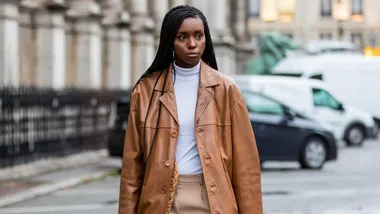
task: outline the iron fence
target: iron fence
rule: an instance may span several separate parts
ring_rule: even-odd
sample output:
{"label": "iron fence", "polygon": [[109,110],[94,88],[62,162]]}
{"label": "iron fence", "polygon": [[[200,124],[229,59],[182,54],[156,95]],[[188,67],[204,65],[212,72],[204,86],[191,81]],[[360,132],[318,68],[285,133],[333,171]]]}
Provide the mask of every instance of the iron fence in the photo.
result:
{"label": "iron fence", "polygon": [[106,141],[108,137],[108,132],[112,125],[113,115],[115,108],[115,102],[118,99],[119,93],[115,91],[98,91],[74,89],[59,90],[35,88],[2,88],[0,91],[0,168],[7,167],[30,162],[49,157],[58,157],[90,150],[98,150],[106,147]]}

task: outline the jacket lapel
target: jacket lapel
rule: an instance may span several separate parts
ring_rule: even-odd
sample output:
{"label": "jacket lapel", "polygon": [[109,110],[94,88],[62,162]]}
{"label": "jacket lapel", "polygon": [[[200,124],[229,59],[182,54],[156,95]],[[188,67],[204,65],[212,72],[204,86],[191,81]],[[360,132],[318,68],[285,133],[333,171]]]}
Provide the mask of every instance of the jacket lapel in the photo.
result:
{"label": "jacket lapel", "polygon": [[212,89],[213,86],[219,85],[219,79],[217,75],[215,70],[214,70],[204,62],[202,61],[201,60],[200,81],[200,82],[198,90],[198,97],[196,106],[195,117],[195,124],[197,123],[199,119],[205,111],[205,110],[214,96],[214,93]]}
{"label": "jacket lapel", "polygon": [[[174,90],[172,72],[172,65],[170,65],[168,69],[162,73],[162,74],[156,85],[155,90],[161,92],[164,86],[164,93],[163,95],[159,97],[159,99],[163,105],[168,111],[177,123],[179,124],[178,114],[177,111],[176,100]],[[165,82],[165,78],[167,78],[166,83]]]}
{"label": "jacket lapel", "polygon": [[164,107],[167,109],[177,123],[178,124],[179,124],[178,113],[177,114],[176,100],[174,90],[164,93],[165,94],[159,98]]}

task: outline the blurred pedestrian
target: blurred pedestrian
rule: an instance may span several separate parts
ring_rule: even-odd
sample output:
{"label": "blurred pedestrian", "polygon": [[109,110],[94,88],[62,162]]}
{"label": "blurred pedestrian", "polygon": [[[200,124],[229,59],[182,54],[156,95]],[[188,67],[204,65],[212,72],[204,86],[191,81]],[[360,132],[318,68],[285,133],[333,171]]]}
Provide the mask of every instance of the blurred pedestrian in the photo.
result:
{"label": "blurred pedestrian", "polygon": [[126,131],[122,165],[119,204],[119,214],[168,214],[209,213],[230,214],[237,213],[262,214],[261,175],[260,163],[254,135],[245,102],[239,89],[228,77],[218,71],[213,45],[207,20],[201,11],[191,6],[176,6],[165,15],[162,25],[158,50],[153,62],[134,87],[130,100],[130,110]]}

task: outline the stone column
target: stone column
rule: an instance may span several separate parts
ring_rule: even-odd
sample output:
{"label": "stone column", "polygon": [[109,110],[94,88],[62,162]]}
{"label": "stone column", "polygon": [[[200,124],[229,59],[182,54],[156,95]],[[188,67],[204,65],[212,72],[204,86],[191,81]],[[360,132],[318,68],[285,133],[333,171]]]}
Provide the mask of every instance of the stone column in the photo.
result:
{"label": "stone column", "polygon": [[59,2],[48,0],[41,7],[37,9],[35,18],[37,29],[37,54],[36,85],[42,87],[57,88],[57,89],[65,87],[65,71],[66,73],[65,65],[66,61],[65,52],[65,12],[67,8],[63,1]]}
{"label": "stone column", "polygon": [[212,8],[210,11],[209,19],[210,27],[212,31],[211,34],[212,34],[216,57],[218,64],[219,70],[224,73],[230,74],[234,74],[236,69],[235,49],[234,45],[235,41],[232,35],[232,31],[230,27],[229,19],[229,8],[230,0],[212,0],[209,3]]}
{"label": "stone column", "polygon": [[0,9],[1,13],[0,20],[0,86],[11,86],[18,87],[20,83],[19,78],[19,39],[19,22],[18,24],[19,9],[18,9],[20,1],[18,0],[2,0],[0,3]]}
{"label": "stone column", "polygon": [[102,7],[104,16],[102,23],[105,28],[105,49],[103,56],[105,57],[104,62],[104,72],[103,78],[105,81],[105,87],[112,89],[127,89],[131,87],[131,58],[130,25],[130,18],[128,12],[123,11],[123,4],[121,0],[108,0],[102,2]]}
{"label": "stone column", "polygon": [[31,2],[23,0],[19,8],[19,16],[20,20],[19,27],[20,25],[19,40],[20,52],[19,56],[20,56],[19,60],[20,68],[20,85],[27,86],[32,86],[36,85],[36,65],[37,65],[36,61],[37,43],[36,44],[37,38],[36,28],[34,15],[35,13],[35,8],[40,4],[31,4]]}
{"label": "stone column", "polygon": [[233,20],[234,20],[232,24],[236,42],[235,46],[236,50],[236,73],[242,73],[246,65],[249,60],[253,55],[253,48],[248,36],[246,18],[246,10],[247,6],[246,4],[247,0],[235,0],[232,5],[234,9],[233,16]]}
{"label": "stone column", "polygon": [[101,17],[100,12],[100,6],[93,0],[70,0],[70,10],[68,10],[67,15],[72,25],[68,26],[70,37],[66,39],[69,40],[69,49],[66,55],[75,55],[73,61],[68,61],[69,64],[74,63],[76,64],[69,66],[69,68],[75,71],[69,71],[75,77],[71,77],[75,82],[75,87],[86,88],[100,88],[102,83],[102,67],[101,40],[102,34],[100,22]]}
{"label": "stone column", "polygon": [[155,49],[157,49],[158,48],[160,33],[161,28],[163,19],[166,13],[168,12],[169,8],[169,0],[150,0],[149,3],[150,8],[149,9],[152,15],[155,25]]}
{"label": "stone column", "polygon": [[209,13],[209,9],[210,7],[208,6],[215,6],[211,4],[210,5],[210,0],[187,0],[187,4],[191,5],[191,6],[195,7],[200,10],[201,10],[204,15],[205,15],[207,19],[210,19]]}
{"label": "stone column", "polygon": [[132,84],[133,86],[140,77],[147,69],[151,64],[154,58],[155,47],[154,28],[154,23],[152,19],[148,17],[148,9],[147,0],[131,0],[131,21],[132,55],[131,62],[132,68]]}
{"label": "stone column", "polygon": [[170,2],[169,1],[170,5],[170,9],[171,8],[181,5],[185,5],[187,3],[186,0],[169,0]]}

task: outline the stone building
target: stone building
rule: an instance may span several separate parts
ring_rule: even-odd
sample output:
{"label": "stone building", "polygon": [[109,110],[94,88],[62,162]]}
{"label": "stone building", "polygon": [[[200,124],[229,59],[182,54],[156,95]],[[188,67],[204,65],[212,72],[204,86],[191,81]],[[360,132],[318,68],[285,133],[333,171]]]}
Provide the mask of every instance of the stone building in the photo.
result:
{"label": "stone building", "polygon": [[273,30],[277,31],[294,39],[298,44],[305,45],[312,40],[343,40],[355,43],[362,48],[366,46],[380,46],[380,0],[248,0],[248,26],[247,24],[248,32],[253,41],[257,41],[261,33]]}
{"label": "stone building", "polygon": [[35,86],[59,88],[71,87],[125,89],[130,87],[152,62],[157,47],[160,25],[165,14],[169,9],[177,5],[186,4],[195,6],[202,10],[208,19],[211,30],[219,67],[222,72],[233,73],[241,71],[248,58],[252,56],[252,50],[246,26],[246,0],[0,0],[0,86]]}

